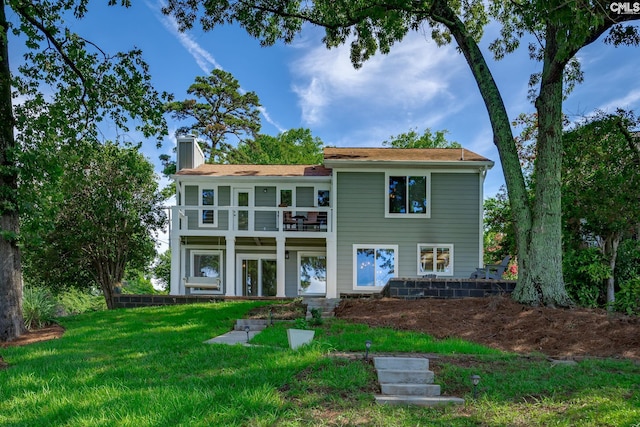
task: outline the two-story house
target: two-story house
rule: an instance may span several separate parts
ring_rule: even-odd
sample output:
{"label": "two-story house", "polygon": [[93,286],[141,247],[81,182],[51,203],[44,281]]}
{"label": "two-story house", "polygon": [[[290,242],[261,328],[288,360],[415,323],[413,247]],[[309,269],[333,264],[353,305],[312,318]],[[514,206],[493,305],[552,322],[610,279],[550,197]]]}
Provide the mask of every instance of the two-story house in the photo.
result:
{"label": "two-story house", "polygon": [[391,277],[419,277],[466,278],[483,264],[482,210],[484,177],[494,162],[465,149],[324,148],[324,165],[205,165],[203,155],[193,137],[178,138],[176,185],[177,206],[173,208],[171,233],[172,264],[170,293],[174,295],[196,294],[235,296],[321,296],[335,298],[345,294],[378,293]]}

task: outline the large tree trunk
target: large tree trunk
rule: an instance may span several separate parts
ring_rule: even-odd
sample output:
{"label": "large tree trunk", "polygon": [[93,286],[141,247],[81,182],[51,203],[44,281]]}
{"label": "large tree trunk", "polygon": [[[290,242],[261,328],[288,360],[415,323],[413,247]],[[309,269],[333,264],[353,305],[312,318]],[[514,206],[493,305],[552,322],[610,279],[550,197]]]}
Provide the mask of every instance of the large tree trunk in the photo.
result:
{"label": "large tree trunk", "polygon": [[537,160],[535,172],[539,183],[535,203],[531,206],[509,120],[501,95],[479,47],[462,22],[444,1],[438,1],[432,10],[435,19],[447,26],[456,40],[468,63],[479,88],[488,112],[494,136],[494,142],[498,149],[506,183],[517,237],[519,268],[519,279],[513,298],[520,302],[532,305],[566,306],[570,303],[562,278],[561,211],[560,187],[562,104],[562,73],[563,67],[559,67],[559,80],[547,73],[544,77],[539,101],[544,123],[544,136]]}
{"label": "large tree trunk", "polygon": [[20,257],[20,252],[17,243],[19,228],[19,223],[17,201],[17,168],[15,160],[15,154],[16,146],[13,132],[14,122],[12,111],[11,84],[11,79],[8,56],[7,27],[4,1],[0,0],[0,77],[0,341],[9,341],[21,335],[24,331],[24,326],[22,312],[22,283]]}
{"label": "large tree trunk", "polygon": [[562,270],[561,172],[562,156],[562,112],[563,78],[564,67],[556,57],[558,51],[556,41],[557,29],[548,25],[540,91],[536,104],[538,115],[538,127],[537,150],[535,169],[535,194],[532,209],[532,223],[530,232],[519,231],[518,242],[527,241],[525,245],[519,246],[519,277],[513,296],[517,301],[533,305],[542,304],[548,306],[569,306],[571,302],[564,285]]}

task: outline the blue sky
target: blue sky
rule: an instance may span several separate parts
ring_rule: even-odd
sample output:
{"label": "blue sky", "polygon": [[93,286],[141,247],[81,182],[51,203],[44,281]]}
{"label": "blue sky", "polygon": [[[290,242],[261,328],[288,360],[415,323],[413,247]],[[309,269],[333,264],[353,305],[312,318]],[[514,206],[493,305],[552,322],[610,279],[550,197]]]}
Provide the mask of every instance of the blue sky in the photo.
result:
{"label": "blue sky", "polygon": [[[428,31],[411,33],[403,42],[393,47],[389,55],[377,55],[357,71],[350,65],[348,46],[328,50],[321,44],[322,32],[315,28],[307,27],[293,44],[263,48],[239,27],[224,26],[206,34],[198,29],[181,35],[172,19],[160,13],[161,4],[155,0],[138,1],[129,9],[91,4],[88,16],[80,22],[69,21],[73,29],[110,53],[135,47],[142,48],[157,90],[174,93],[177,99],[185,99],[187,89],[196,76],[208,75],[213,68],[221,68],[233,74],[244,90],[256,92],[263,106],[262,133],[274,135],[288,129],[301,127],[308,128],[326,144],[337,146],[378,146],[389,137],[415,128],[420,132],[428,127],[434,130],[448,129],[450,139],[495,161],[497,165],[488,175],[485,187],[485,196],[494,195],[503,182],[502,172],[492,138],[488,117],[478,90],[464,59],[452,46],[438,47],[428,38]],[[574,119],[600,109],[611,111],[617,107],[630,108],[640,113],[640,56],[637,49],[605,46],[601,40],[579,52],[585,78],[565,103],[564,112]],[[528,80],[531,73],[538,70],[538,64],[529,60],[526,45],[520,51],[499,62],[490,61],[490,66],[502,92],[510,117],[534,110],[527,98]],[[170,136],[159,151],[151,140],[144,145],[145,154],[156,164],[159,154],[170,153],[174,145],[173,132],[180,124],[170,121]],[[495,35],[496,27],[489,27],[482,44],[485,48]],[[13,69],[20,63],[20,55],[15,50],[11,57]],[[141,140],[140,135],[131,134],[131,140]]]}

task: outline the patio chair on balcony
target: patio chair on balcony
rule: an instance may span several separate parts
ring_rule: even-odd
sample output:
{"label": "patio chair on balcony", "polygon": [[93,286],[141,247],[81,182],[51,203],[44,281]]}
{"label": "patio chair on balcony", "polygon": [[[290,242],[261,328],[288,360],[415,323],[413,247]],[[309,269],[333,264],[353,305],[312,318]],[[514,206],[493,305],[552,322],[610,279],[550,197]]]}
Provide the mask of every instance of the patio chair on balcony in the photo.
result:
{"label": "patio chair on balcony", "polygon": [[319,228],[320,224],[320,222],[318,216],[318,212],[312,211],[307,213],[307,217],[306,218],[303,222],[304,229],[306,230],[310,226],[314,229],[315,229]]}
{"label": "patio chair on balcony", "polygon": [[500,280],[503,274],[506,270],[508,266],[511,256],[507,255],[500,264],[486,264],[484,268],[477,268],[475,272],[471,274],[470,278],[474,278]]}
{"label": "patio chair on balcony", "polygon": [[284,217],[283,218],[283,222],[285,230],[296,230],[297,228],[297,220],[292,217],[292,212],[290,211],[284,211],[283,213]]}

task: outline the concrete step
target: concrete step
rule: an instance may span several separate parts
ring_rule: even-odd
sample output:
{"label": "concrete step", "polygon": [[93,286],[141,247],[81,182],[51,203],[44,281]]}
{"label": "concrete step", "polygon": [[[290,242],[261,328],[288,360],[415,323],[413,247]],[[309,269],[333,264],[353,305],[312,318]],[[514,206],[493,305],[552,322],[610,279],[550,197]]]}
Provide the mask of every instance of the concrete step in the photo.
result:
{"label": "concrete step", "polygon": [[397,357],[374,357],[374,365],[377,370],[383,370],[387,369],[394,370],[429,371],[429,359],[425,358]]}
{"label": "concrete step", "polygon": [[395,370],[386,369],[382,370],[377,370],[379,384],[432,384],[434,380],[434,373],[430,371]]}
{"label": "concrete step", "polygon": [[443,396],[426,397],[422,396],[404,396],[398,395],[394,396],[382,395],[376,395],[375,397],[376,403],[388,405],[405,405],[426,406],[430,407],[435,406],[455,404],[464,404],[464,399],[455,397]]}
{"label": "concrete step", "polygon": [[246,331],[246,327],[248,326],[250,331],[260,331],[264,329],[268,326],[268,320],[262,319],[238,319],[234,326],[234,330],[239,331]]}
{"label": "concrete step", "polygon": [[334,311],[336,307],[341,301],[339,298],[330,299],[318,297],[307,297],[303,299],[303,304],[307,304],[307,311],[306,315],[307,319],[312,318],[312,310],[317,309],[321,311],[321,318],[331,318],[335,316]]}
{"label": "concrete step", "polygon": [[402,384],[398,383],[394,384],[380,384],[382,395],[394,395],[417,396],[429,397],[440,396],[441,392],[440,385],[434,384]]}

